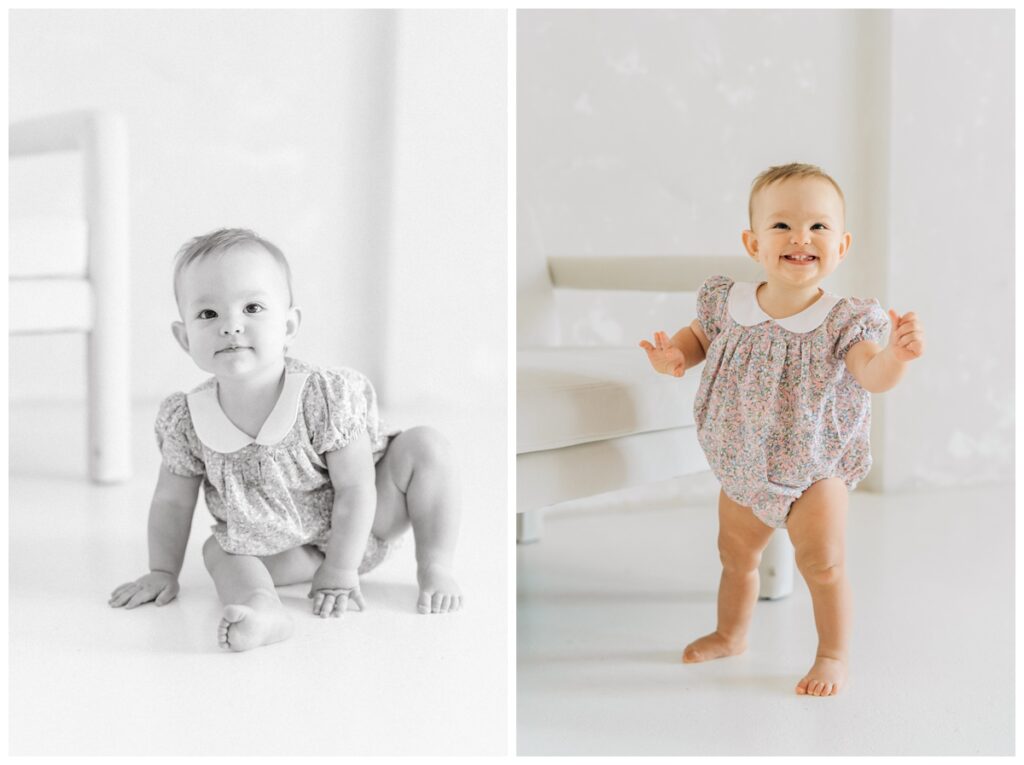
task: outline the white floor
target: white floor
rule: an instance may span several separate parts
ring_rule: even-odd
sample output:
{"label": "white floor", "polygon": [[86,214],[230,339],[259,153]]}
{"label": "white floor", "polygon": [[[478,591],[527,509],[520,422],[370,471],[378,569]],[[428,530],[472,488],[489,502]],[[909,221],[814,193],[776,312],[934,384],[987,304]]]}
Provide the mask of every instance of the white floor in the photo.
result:
{"label": "white floor", "polygon": [[147,571],[146,518],[159,461],[152,430],[155,404],[136,409],[133,429],[136,477],[124,486],[95,487],[84,480],[84,410],[73,406],[14,407],[10,414],[10,574],[9,611],[10,753],[18,755],[158,755],[505,754],[510,748],[508,724],[508,554],[507,469],[504,409],[439,411],[413,418],[391,413],[395,425],[434,424],[455,443],[462,467],[464,518],[456,568],[468,604],[463,612],[443,616],[419,616],[411,536],[395,557],[363,580],[368,611],[325,620],[313,616],[304,586],[281,588],[282,599],[295,615],[295,637],[284,643],[239,654],[217,648],[216,631],[221,609],[200,554],[211,521],[203,503],[197,508],[177,601],[163,608],[113,609],[106,604],[112,588]]}
{"label": "white floor", "polygon": [[828,699],[796,696],[792,688],[813,661],[816,639],[809,594],[798,574],[795,593],[784,601],[758,603],[746,654],[700,665],[682,665],[679,655],[687,642],[714,629],[719,565],[717,558],[717,484],[708,473],[687,482],[671,482],[569,504],[548,513],[542,542],[518,547],[517,726],[518,754],[698,755],[1012,755],[1014,751],[1014,569],[1013,486],[884,495],[855,492],[851,497],[847,560],[853,588],[855,610],[850,682],[844,692]]}

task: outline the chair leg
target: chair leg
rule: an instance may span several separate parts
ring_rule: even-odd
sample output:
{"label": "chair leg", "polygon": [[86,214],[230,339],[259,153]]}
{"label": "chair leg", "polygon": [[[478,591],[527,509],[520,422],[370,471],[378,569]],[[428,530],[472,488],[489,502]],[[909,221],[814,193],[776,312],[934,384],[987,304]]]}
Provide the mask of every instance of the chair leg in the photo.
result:
{"label": "chair leg", "polygon": [[794,550],[785,529],[779,529],[772,536],[771,540],[762,554],[762,559],[759,568],[760,585],[759,598],[770,600],[781,599],[791,594],[793,590],[794,571],[795,565]]}
{"label": "chair leg", "polygon": [[129,191],[126,129],[122,117],[112,114],[99,114],[94,117],[86,132],[84,163],[86,211],[89,224],[89,276],[94,296],[93,323],[88,342],[89,450],[89,472],[93,482],[112,483],[127,480],[131,473],[130,448],[130,323],[124,318],[130,315],[129,280]]}
{"label": "chair leg", "polygon": [[516,517],[517,527],[517,542],[520,544],[528,544],[540,541],[543,529],[543,509],[535,509],[518,513]]}

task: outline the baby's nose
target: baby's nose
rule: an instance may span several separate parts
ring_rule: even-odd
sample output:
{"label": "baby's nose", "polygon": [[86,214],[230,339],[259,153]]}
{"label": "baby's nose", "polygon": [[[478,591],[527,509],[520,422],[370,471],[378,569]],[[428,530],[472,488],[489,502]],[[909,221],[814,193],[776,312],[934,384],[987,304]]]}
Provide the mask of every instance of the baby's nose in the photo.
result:
{"label": "baby's nose", "polygon": [[235,321],[227,321],[222,325],[221,334],[228,335],[238,334],[242,332],[242,328],[239,322]]}

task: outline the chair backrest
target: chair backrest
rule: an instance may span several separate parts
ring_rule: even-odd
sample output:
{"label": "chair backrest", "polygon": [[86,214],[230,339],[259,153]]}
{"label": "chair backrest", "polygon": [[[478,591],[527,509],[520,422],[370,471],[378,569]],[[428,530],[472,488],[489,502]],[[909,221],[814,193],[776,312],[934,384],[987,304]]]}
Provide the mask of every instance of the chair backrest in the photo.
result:
{"label": "chair backrest", "polygon": [[518,237],[516,258],[517,280],[517,345],[521,347],[554,346],[559,344],[561,336],[556,309],[554,287],[547,259],[538,243],[523,230],[527,227],[523,219],[518,224]]}
{"label": "chair backrest", "polygon": [[[579,327],[568,329],[561,327],[555,297],[555,289],[677,293],[695,293],[707,277],[717,274],[728,275],[739,281],[754,281],[761,278],[761,267],[749,257],[741,255],[713,256],[590,256],[555,255],[546,258],[528,241],[521,240],[517,259],[517,343],[518,347],[559,346],[570,336],[576,344]],[[634,305],[638,299],[629,298]]]}
{"label": "chair backrest", "polygon": [[65,218],[38,215],[9,221],[9,264],[11,286],[11,334],[60,331],[83,331],[121,337],[128,309],[129,234],[127,137],[123,119],[117,114],[99,111],[72,111],[15,122],[9,126],[9,158],[78,153],[82,172],[70,175],[66,183],[82,183],[82,211]]}

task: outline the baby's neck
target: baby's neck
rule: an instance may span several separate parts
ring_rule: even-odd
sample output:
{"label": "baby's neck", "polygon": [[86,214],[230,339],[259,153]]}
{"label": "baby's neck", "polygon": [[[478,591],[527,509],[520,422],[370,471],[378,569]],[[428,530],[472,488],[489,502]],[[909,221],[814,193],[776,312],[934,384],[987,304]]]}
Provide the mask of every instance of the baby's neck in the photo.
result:
{"label": "baby's neck", "polygon": [[773,318],[778,319],[795,315],[805,310],[819,299],[824,292],[815,285],[811,285],[804,288],[788,288],[773,286],[770,281],[760,285],[756,292],[756,299],[763,311]]}
{"label": "baby's neck", "polygon": [[285,377],[285,366],[283,360],[280,365],[240,378],[230,377],[224,378],[217,376],[217,398],[223,412],[233,424],[251,437],[255,438],[280,397]]}

